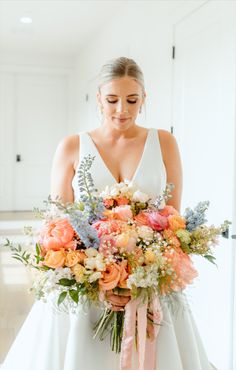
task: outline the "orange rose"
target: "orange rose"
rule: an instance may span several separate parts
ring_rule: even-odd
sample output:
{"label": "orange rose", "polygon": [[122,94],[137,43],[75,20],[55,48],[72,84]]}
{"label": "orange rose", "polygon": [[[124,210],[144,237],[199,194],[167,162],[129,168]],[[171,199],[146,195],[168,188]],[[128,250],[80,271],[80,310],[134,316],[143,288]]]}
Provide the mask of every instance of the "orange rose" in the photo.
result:
{"label": "orange rose", "polygon": [[101,289],[104,290],[110,290],[116,287],[120,279],[120,275],[121,275],[120,271],[120,267],[119,265],[115,263],[112,263],[106,266],[106,270],[102,272],[102,278],[99,279],[99,284]]}
{"label": "orange rose", "polygon": [[64,266],[64,265],[66,258],[66,252],[62,249],[58,251],[49,250],[48,252],[47,252],[43,262],[43,264],[47,266],[55,269],[60,267]]}
{"label": "orange rose", "polygon": [[121,288],[127,288],[127,279],[129,275],[128,276],[127,267],[127,260],[123,260],[120,265],[120,277],[118,286]]}
{"label": "orange rose", "polygon": [[181,216],[177,215],[172,215],[168,217],[169,227],[172,231],[175,231],[179,229],[185,229],[186,227],[186,222]]}
{"label": "orange rose", "polygon": [[77,252],[78,251],[73,251],[71,250],[67,252],[66,255],[65,265],[68,267],[71,267],[75,265],[79,262],[79,256]]}

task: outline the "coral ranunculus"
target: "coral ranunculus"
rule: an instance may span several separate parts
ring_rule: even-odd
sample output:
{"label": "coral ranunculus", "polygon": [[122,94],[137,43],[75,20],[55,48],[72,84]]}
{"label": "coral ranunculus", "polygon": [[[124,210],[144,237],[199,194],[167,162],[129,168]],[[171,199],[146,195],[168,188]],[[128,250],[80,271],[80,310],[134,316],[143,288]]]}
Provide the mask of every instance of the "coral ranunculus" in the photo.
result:
{"label": "coral ranunculus", "polygon": [[136,221],[138,226],[149,226],[149,221],[147,213],[143,212],[140,212],[139,214],[134,217],[135,221]]}
{"label": "coral ranunculus", "polygon": [[159,215],[160,214],[163,216],[167,217],[171,215],[179,215],[179,212],[172,206],[168,205],[167,204],[164,208],[159,211]]}
{"label": "coral ranunculus", "polygon": [[106,270],[102,272],[102,278],[99,279],[99,283],[100,289],[105,290],[110,290],[114,288],[118,285],[120,279],[121,273],[121,269],[119,265],[115,263],[112,263],[106,266]]}
{"label": "coral ranunculus", "polygon": [[186,254],[180,249],[178,252],[174,250],[171,252],[168,251],[163,253],[163,256],[171,261],[171,268],[175,271],[175,275],[174,279],[170,277],[165,283],[161,284],[160,289],[162,294],[165,295],[174,291],[178,292],[186,288],[187,285],[192,283],[193,279],[198,276],[198,272],[194,267],[190,257]]}
{"label": "coral ranunculus", "polygon": [[42,228],[40,235],[41,239],[40,243],[41,242],[45,250],[52,250],[56,251],[62,249],[60,248],[71,249],[75,249],[76,245],[76,243],[72,240],[74,236],[74,231],[72,227],[66,219],[58,219],[50,222]]}
{"label": "coral ranunculus", "polygon": [[151,212],[147,214],[148,218],[149,224],[154,230],[159,231],[166,229],[168,226],[168,221],[167,217],[160,215],[159,212]]}

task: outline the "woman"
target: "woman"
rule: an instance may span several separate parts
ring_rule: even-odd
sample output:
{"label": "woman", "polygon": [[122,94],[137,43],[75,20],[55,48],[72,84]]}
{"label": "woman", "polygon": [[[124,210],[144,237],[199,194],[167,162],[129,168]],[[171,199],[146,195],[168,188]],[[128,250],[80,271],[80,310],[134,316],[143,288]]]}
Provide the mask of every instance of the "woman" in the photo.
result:
{"label": "woman", "polygon": [[[177,143],[173,135],[164,130],[147,129],[136,124],[136,120],[145,102],[146,95],[142,72],[134,60],[122,57],[111,61],[104,65],[101,71],[97,97],[103,117],[101,126],[90,132],[84,132],[64,138],[58,145],[53,162],[51,177],[51,194],[53,198],[60,196],[63,202],[72,202],[79,198],[79,187],[77,183],[76,171],[80,162],[85,155],[90,154],[95,155],[95,160],[91,168],[91,172],[96,188],[101,191],[105,186],[120,182],[126,179],[134,181],[139,188],[155,197],[159,195],[165,187],[166,182],[174,183],[173,197],[167,202],[180,211],[182,187],[182,172],[181,161]],[[53,314],[49,305],[41,302],[36,302],[23,326],[6,359],[3,369],[8,370],[20,369],[25,370],[102,370],[119,369],[120,356],[110,350],[109,339],[102,341],[92,339],[92,326],[100,314],[98,310],[92,307],[87,315],[82,312],[78,315]],[[163,301],[163,320],[157,341],[156,361],[158,370],[210,370],[211,368],[192,316],[183,295],[179,292],[175,304],[177,309],[173,310]],[[106,295],[114,310],[122,310],[131,297],[114,295],[111,290]],[[134,352],[133,369],[138,369],[138,355]]]}

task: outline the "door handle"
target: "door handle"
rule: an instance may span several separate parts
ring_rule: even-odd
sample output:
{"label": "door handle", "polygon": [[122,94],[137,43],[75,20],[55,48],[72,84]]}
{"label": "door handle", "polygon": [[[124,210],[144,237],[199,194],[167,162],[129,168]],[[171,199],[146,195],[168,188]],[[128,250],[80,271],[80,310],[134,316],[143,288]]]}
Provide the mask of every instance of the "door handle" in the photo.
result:
{"label": "door handle", "polygon": [[18,154],[16,156],[16,162],[20,162],[21,160],[21,156],[22,155]]}
{"label": "door handle", "polygon": [[[228,240],[229,236],[229,228],[226,229],[226,230],[221,233],[222,237],[227,238]],[[232,235],[231,236],[232,239],[236,239],[236,234],[234,234]]]}

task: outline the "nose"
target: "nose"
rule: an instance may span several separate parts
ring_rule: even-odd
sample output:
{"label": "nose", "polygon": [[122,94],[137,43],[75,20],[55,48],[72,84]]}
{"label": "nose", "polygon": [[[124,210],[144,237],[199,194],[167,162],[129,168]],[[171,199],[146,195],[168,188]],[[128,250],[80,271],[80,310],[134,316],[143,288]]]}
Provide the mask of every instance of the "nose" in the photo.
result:
{"label": "nose", "polygon": [[126,101],[119,100],[117,105],[116,108],[117,108],[117,112],[121,113],[119,112],[121,112],[125,113],[123,112],[128,112],[128,105]]}

